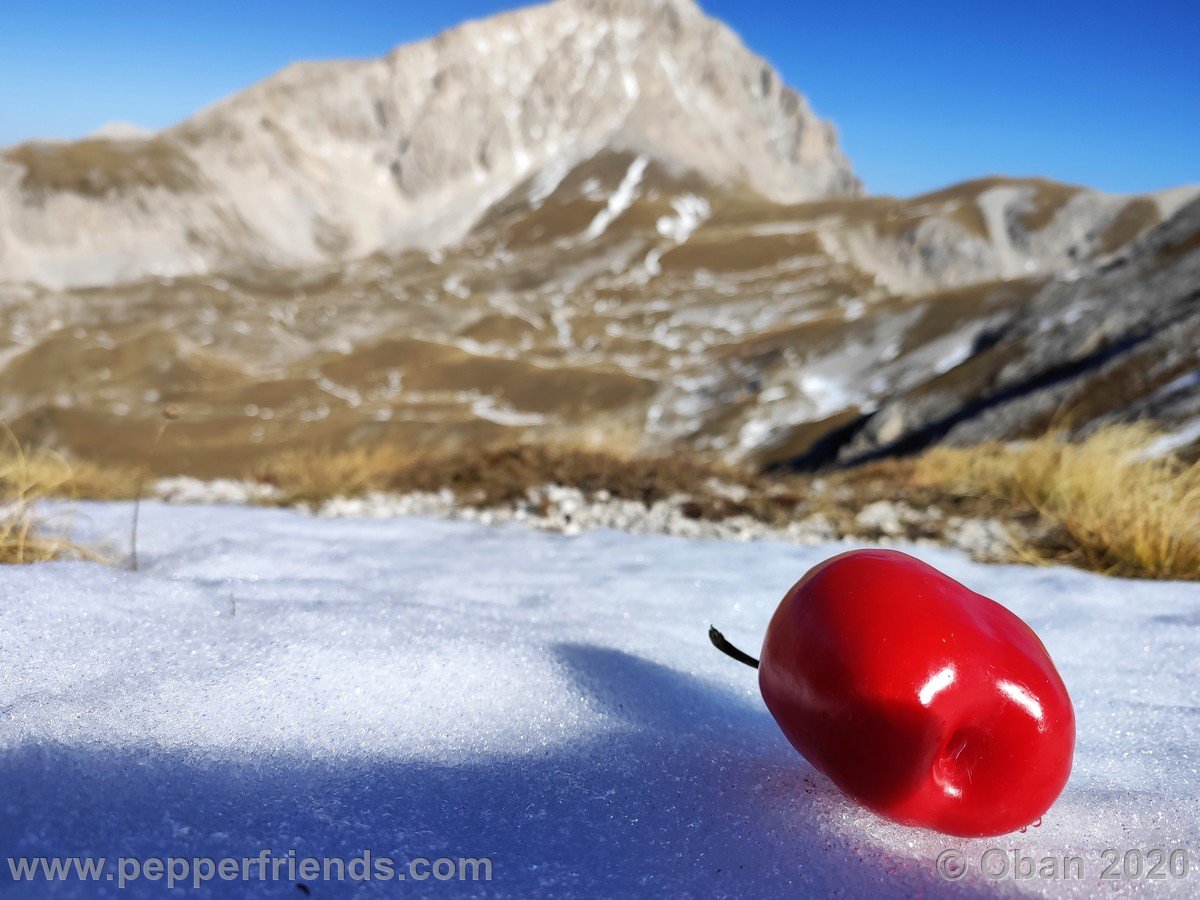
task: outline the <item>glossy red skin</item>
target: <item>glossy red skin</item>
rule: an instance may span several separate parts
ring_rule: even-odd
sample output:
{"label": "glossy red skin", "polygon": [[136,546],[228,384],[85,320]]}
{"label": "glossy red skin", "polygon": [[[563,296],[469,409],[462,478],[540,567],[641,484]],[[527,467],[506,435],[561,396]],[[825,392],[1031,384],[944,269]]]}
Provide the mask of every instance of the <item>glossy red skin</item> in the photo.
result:
{"label": "glossy red skin", "polygon": [[794,747],[849,796],[888,819],[960,836],[998,835],[1031,824],[1046,812],[1063,789],[1071,769],[1075,738],[1074,712],[1067,691],[1041,641],[1026,624],[1006,609],[909,555],[894,551],[864,550],[839,555],[812,569],[786,595],[769,624],[760,660],[759,681],[765,703]]}

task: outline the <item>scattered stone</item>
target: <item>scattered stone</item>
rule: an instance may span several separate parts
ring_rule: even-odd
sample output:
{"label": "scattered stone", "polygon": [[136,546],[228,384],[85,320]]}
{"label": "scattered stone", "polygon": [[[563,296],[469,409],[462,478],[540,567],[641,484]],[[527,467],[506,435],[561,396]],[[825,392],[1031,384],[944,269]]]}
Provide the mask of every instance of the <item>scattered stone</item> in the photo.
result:
{"label": "scattered stone", "polygon": [[245,504],[270,502],[279,498],[279,490],[273,486],[246,480],[223,479],[205,480],[184,476],[175,476],[157,480],[151,491],[151,497],[170,503],[185,504]]}
{"label": "scattered stone", "polygon": [[952,518],[947,523],[942,535],[945,542],[966,552],[979,561],[992,562],[1010,561],[1013,557],[1014,541],[1002,524],[994,519],[969,518],[965,519]]}
{"label": "scattered stone", "polygon": [[[866,505],[851,519],[848,514],[840,524],[821,511],[779,525],[772,525],[744,512],[714,520],[698,514],[702,507],[694,496],[680,493],[650,504],[614,497],[605,490],[589,496],[577,488],[549,483],[529,490],[524,498],[510,505],[483,507],[462,502],[450,489],[402,494],[370,492],[361,496],[333,498],[307,510],[320,518],[371,518],[426,517],[472,521],[491,526],[519,523],[538,530],[574,535],[597,529],[609,529],[643,535],[668,535],[692,539],[740,541],[779,540],[810,546],[842,540],[888,546],[905,542],[947,544],[964,550],[980,561],[1011,561],[1014,541],[1002,524],[994,519],[949,517],[934,506],[919,510],[901,501],[879,500]],[[158,480],[151,495],[166,502],[182,504],[239,504],[270,503],[279,500],[279,490],[269,485],[226,479],[205,481],[185,476]],[[736,486],[707,484],[712,494],[725,490],[724,499],[733,502],[746,498]]]}
{"label": "scattered stone", "polygon": [[923,515],[904,503],[881,500],[867,504],[855,517],[855,523],[868,534],[873,532],[890,537],[899,537],[909,534],[913,527],[922,524]]}

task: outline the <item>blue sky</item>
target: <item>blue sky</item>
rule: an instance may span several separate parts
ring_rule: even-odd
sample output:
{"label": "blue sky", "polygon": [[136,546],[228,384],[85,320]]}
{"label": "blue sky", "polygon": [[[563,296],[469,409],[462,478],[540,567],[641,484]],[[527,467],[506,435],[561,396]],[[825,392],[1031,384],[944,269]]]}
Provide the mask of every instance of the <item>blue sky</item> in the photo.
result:
{"label": "blue sky", "polygon": [[[1174,0],[1006,0],[794,2],[755,0],[701,0],[704,9],[728,22],[840,128],[844,146],[870,191],[909,194],[984,174],[1042,175],[1114,191],[1142,191],[1200,179],[1200,3]],[[47,0],[6,4],[0,35],[0,145],[36,136],[74,137],[118,119],[159,128],[298,59],[371,56],[470,18],[521,5],[503,0],[345,0],[339,3],[310,0]]]}

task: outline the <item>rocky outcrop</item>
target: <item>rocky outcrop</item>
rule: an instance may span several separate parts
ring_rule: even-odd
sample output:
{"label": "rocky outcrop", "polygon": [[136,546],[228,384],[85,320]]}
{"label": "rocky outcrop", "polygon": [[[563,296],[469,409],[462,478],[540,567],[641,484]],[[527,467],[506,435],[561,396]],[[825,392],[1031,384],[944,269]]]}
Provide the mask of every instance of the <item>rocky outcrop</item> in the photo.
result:
{"label": "rocky outcrop", "polygon": [[891,397],[846,440],[835,455],[844,462],[915,450],[941,440],[961,444],[1034,435],[1054,426],[1088,430],[1110,421],[1150,418],[1169,431],[1161,449],[1179,449],[1200,442],[1200,262],[1200,200],[1193,200],[1166,222],[1111,259],[1084,272],[1058,277],[995,321],[990,342],[953,369]]}

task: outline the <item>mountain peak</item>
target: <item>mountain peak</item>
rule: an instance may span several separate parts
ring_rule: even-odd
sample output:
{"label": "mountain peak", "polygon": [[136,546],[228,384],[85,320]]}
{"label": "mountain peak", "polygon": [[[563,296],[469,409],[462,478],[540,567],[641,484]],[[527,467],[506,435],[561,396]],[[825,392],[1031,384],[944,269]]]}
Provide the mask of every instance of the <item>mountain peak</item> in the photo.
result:
{"label": "mountain peak", "polygon": [[664,17],[677,16],[693,18],[707,18],[695,0],[563,0],[563,2],[604,15],[631,15],[654,19],[660,19]]}
{"label": "mountain peak", "polygon": [[407,246],[439,247],[460,239],[490,204],[538,171],[572,165],[605,150],[632,150],[719,183],[744,187],[770,200],[789,202],[859,193],[860,187],[832,129],[729,29],[688,0],[562,0],[464,24],[427,41],[401,46],[381,59],[295,65],[145,141],[124,141],[121,147],[27,147],[0,159],[0,207],[13,211],[0,222],[0,280],[99,283],[210,270],[238,263],[292,266],[335,261]]}

